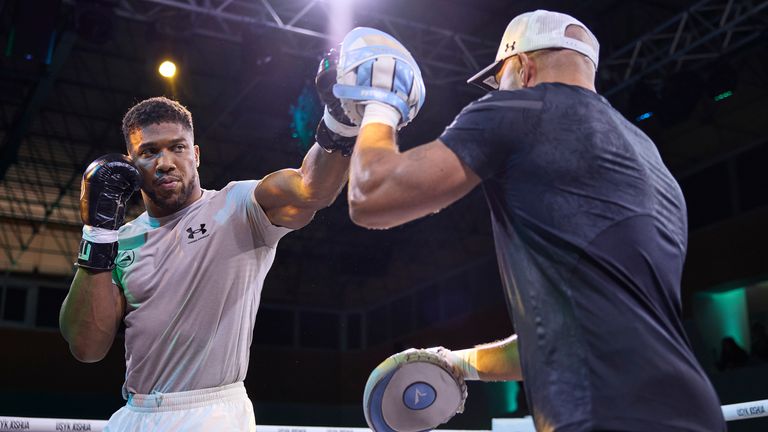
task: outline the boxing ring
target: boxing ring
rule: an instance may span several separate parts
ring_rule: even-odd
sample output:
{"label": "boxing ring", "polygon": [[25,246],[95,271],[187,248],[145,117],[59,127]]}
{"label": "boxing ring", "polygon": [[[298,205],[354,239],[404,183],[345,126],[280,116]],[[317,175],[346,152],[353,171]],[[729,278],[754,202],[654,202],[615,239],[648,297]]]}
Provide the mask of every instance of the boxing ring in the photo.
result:
{"label": "boxing ring", "polygon": [[[0,432],[14,432],[18,431],[33,432],[86,431],[94,432],[103,430],[107,422],[102,420],[68,419],[0,416]],[[721,407],[726,421],[736,421],[768,416],[768,399],[725,405]],[[367,428],[294,426],[266,425],[257,425],[257,432],[370,432]],[[490,432],[535,432],[531,417],[519,418],[492,419],[492,428]],[[441,429],[446,432],[489,432],[476,430],[468,431]]]}

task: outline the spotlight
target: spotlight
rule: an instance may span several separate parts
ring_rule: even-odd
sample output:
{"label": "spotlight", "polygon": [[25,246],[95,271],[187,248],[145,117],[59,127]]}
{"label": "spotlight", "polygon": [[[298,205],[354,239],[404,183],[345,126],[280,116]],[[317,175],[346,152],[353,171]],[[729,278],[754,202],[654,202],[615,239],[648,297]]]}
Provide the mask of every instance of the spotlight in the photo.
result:
{"label": "spotlight", "polygon": [[651,110],[640,115],[635,118],[635,121],[638,122],[645,120],[653,116],[654,113]]}
{"label": "spotlight", "polygon": [[632,119],[637,123],[643,122],[648,123],[652,117],[655,118],[656,112],[661,106],[656,90],[644,82],[637,82],[629,96],[629,106],[627,110],[628,117]]}
{"label": "spotlight", "polygon": [[733,96],[736,89],[739,83],[739,71],[732,65],[728,62],[723,62],[713,69],[710,74],[704,85],[705,92],[709,98],[715,102],[719,102]]}
{"label": "spotlight", "polygon": [[169,79],[174,77],[177,69],[175,64],[171,61],[167,60],[161,63],[158,69],[159,74],[162,76]]}
{"label": "spotlight", "polygon": [[729,90],[727,90],[713,97],[713,101],[717,102],[721,101],[733,95],[733,91]]}

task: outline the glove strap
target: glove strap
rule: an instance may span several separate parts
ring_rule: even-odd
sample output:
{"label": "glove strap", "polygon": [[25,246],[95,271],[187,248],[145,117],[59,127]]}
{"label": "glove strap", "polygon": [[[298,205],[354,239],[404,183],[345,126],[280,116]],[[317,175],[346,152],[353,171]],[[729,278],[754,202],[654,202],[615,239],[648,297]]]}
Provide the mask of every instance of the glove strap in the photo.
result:
{"label": "glove strap", "polygon": [[337,151],[341,152],[342,156],[349,157],[352,153],[356,141],[356,137],[346,137],[332,131],[323,119],[319,124],[316,133],[316,141],[321,148],[330,153]]}
{"label": "glove strap", "polygon": [[402,119],[402,123],[406,124],[410,121],[408,104],[396,94],[390,91],[381,88],[361,86],[355,86],[336,84],[333,88],[333,93],[337,98],[363,102],[372,101],[377,101],[389,105],[398,110]]}
{"label": "glove strap", "polygon": [[96,243],[110,243],[118,241],[118,231],[104,228],[95,227],[88,225],[84,225],[82,231],[83,235],[83,239]]}
{"label": "glove strap", "polygon": [[325,122],[329,130],[343,137],[348,137],[352,138],[357,136],[359,133],[359,127],[355,126],[351,126],[336,120],[329,110],[327,104],[324,109],[323,121]]}
{"label": "glove strap", "polygon": [[77,261],[74,265],[93,271],[111,271],[115,266],[114,261],[118,252],[118,231],[84,225],[83,230],[83,234],[78,251]]}

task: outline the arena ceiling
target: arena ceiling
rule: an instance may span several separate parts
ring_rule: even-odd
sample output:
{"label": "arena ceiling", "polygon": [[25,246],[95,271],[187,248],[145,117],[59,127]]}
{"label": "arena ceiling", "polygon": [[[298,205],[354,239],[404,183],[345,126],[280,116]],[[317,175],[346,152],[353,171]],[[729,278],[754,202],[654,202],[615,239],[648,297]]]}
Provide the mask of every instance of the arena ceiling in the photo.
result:
{"label": "arena ceiling", "polygon": [[[768,1],[739,0],[619,1],[387,0],[163,0],[45,1],[55,6],[39,13],[53,22],[55,49],[29,61],[17,48],[22,36],[46,31],[44,18],[31,22],[18,19],[24,1],[0,0],[0,45],[6,50],[0,61],[0,264],[3,276],[34,275],[69,279],[81,228],[78,211],[79,183],[84,166],[100,154],[125,151],[119,125],[123,114],[135,101],[160,94],[176,98],[191,109],[195,120],[195,137],[202,150],[201,180],[205,188],[219,188],[233,180],[260,178],[271,171],[300,164],[305,147],[294,135],[292,107],[307,108],[306,100],[319,56],[335,43],[329,23],[335,21],[341,8],[351,9],[351,24],[377,27],[399,36],[422,65],[427,83],[427,102],[418,119],[403,132],[400,144],[406,148],[435,138],[465,104],[482,94],[463,83],[467,77],[494,57],[497,42],[511,16],[540,7],[570,13],[589,25],[602,43],[598,88],[632,121],[651,111],[654,115],[640,124],[655,140],[665,160],[682,182],[716,163],[766,144]],[[283,239],[264,294],[266,301],[330,307],[366,306],[394,293],[412,290],[491,259],[493,252],[489,220],[482,195],[476,191],[456,205],[432,217],[387,232],[359,229],[349,221],[344,198],[319,214],[313,224]],[[180,66],[179,76],[172,85],[155,72],[160,59],[170,55]],[[733,92],[728,100],[713,101],[723,90]],[[136,199],[131,214],[142,211]]]}

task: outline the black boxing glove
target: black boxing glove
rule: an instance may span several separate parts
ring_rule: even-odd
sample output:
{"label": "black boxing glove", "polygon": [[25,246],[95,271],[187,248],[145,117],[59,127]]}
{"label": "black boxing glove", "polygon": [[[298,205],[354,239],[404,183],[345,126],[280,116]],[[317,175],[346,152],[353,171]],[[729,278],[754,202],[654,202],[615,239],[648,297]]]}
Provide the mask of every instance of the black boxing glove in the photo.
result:
{"label": "black boxing glove", "polygon": [[80,213],[84,226],[76,265],[94,271],[107,271],[114,268],[114,262],[118,249],[118,229],[124,221],[126,203],[130,197],[141,186],[141,174],[126,156],[118,154],[108,154],[93,161],[86,169],[82,178],[80,201]]}
{"label": "black boxing glove", "polygon": [[325,105],[323,118],[319,123],[316,133],[316,140],[319,145],[328,152],[341,151],[343,156],[350,156],[352,152],[359,130],[345,113],[341,105],[341,101],[333,95],[333,87],[337,81],[338,50],[331,49],[322,59],[319,66],[315,81],[316,88],[321,102]]}

